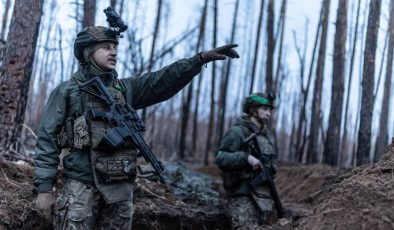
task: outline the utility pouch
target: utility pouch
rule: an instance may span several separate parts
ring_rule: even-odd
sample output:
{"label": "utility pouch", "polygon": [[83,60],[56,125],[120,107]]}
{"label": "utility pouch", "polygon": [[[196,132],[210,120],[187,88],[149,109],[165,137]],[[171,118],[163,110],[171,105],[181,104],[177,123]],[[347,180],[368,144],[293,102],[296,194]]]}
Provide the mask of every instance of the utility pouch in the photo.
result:
{"label": "utility pouch", "polygon": [[73,133],[74,131],[73,140],[73,147],[76,149],[85,149],[89,147],[90,147],[90,136],[88,130],[88,128],[85,116],[81,116],[77,118],[76,118],[73,123]]}
{"label": "utility pouch", "polygon": [[68,117],[66,120],[65,124],[62,128],[60,132],[57,137],[57,142],[58,146],[62,149],[71,148],[74,146],[73,137],[73,121],[74,123],[73,117]]}
{"label": "utility pouch", "polygon": [[134,179],[136,175],[136,166],[135,162],[130,157],[122,155],[112,156],[109,157],[101,156],[97,158],[96,157],[95,166],[96,169],[105,180],[106,183],[123,180]]}

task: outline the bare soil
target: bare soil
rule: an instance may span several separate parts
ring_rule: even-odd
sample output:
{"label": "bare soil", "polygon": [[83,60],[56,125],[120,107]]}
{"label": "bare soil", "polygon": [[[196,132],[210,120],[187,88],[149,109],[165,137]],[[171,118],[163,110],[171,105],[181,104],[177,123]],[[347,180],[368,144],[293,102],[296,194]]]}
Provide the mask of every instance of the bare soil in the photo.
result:
{"label": "bare soil", "polygon": [[[387,147],[386,152],[381,161],[372,165],[357,167],[350,171],[340,170],[324,165],[279,165],[275,181],[286,213],[284,218],[278,220],[273,218],[272,225],[255,228],[244,228],[249,229],[342,229],[350,230],[357,229],[394,229],[394,148],[392,144]],[[171,178],[170,183],[165,185],[140,177],[136,181],[133,229],[169,229],[231,229],[229,216],[226,211],[224,195],[220,177],[220,170],[213,166],[203,167],[188,167],[183,164],[172,164],[169,168]],[[0,162],[0,230],[7,229],[51,229],[49,224],[39,218],[33,204],[36,192],[32,184],[33,170],[30,165],[19,165],[12,162]]]}

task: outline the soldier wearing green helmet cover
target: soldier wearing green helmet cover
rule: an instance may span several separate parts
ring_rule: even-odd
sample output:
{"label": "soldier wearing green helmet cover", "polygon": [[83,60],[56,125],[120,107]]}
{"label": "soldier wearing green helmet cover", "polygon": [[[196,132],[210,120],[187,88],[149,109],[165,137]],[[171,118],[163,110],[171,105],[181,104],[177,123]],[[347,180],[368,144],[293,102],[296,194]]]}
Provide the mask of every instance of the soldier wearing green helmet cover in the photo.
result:
{"label": "soldier wearing green helmet cover", "polygon": [[[80,65],[80,69],[71,76],[70,80],[63,82],[53,90],[47,102],[38,131],[38,136],[35,153],[35,175],[33,180],[39,194],[36,200],[37,211],[43,218],[53,222],[55,229],[131,229],[133,210],[133,196],[134,182],[136,175],[136,160],[138,153],[133,143],[126,141],[120,148],[115,150],[101,149],[99,142],[112,127],[111,123],[104,119],[93,119],[89,111],[108,111],[108,105],[101,100],[81,90],[80,85],[97,76],[110,93],[117,104],[123,105],[128,104],[135,109],[140,109],[166,100],[172,97],[184,87],[201,71],[201,67],[207,63],[213,61],[240,57],[234,49],[237,44],[230,44],[197,54],[189,58],[181,59],[155,72],[148,73],[136,77],[120,78],[115,70],[117,62],[117,47],[121,33],[128,27],[123,25],[117,28],[109,21],[112,28],[97,26],[88,27],[84,29],[77,35],[74,45],[74,54]],[[62,149],[67,149],[68,153],[63,159],[65,185],[54,197],[53,190],[58,172],[59,156]],[[115,18],[115,22],[119,23],[119,18]]]}
{"label": "soldier wearing green helmet cover", "polygon": [[[248,96],[244,99],[243,108],[244,115],[238,118],[233,126],[227,131],[223,137],[216,155],[216,164],[222,171],[223,181],[223,185],[227,192],[229,211],[232,218],[232,225],[235,230],[246,226],[250,227],[260,225],[267,224],[273,212],[273,201],[270,195],[269,185],[264,183],[255,190],[246,192],[240,190],[240,188],[253,178],[256,177],[263,167],[269,167],[272,176],[277,172],[272,161],[277,158],[273,146],[273,136],[271,132],[267,127],[271,116],[271,111],[274,107],[275,96],[271,94],[255,93]],[[253,149],[243,141],[253,133],[257,134],[258,143],[263,153],[269,155],[269,163],[265,166],[263,166]]]}

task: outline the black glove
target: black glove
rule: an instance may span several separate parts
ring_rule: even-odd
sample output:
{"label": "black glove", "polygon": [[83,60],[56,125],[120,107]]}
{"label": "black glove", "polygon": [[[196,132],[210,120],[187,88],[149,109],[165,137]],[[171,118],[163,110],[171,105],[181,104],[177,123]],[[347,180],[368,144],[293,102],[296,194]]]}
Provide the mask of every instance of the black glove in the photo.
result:
{"label": "black glove", "polygon": [[199,56],[202,62],[205,64],[212,61],[219,60],[223,60],[227,57],[225,56],[232,58],[239,58],[239,56],[237,52],[232,48],[234,48],[238,46],[238,44],[226,44],[228,45],[221,46],[205,52],[199,53]]}
{"label": "black glove", "polygon": [[275,167],[274,166],[270,166],[269,170],[271,175],[273,176],[276,175],[277,171]]}

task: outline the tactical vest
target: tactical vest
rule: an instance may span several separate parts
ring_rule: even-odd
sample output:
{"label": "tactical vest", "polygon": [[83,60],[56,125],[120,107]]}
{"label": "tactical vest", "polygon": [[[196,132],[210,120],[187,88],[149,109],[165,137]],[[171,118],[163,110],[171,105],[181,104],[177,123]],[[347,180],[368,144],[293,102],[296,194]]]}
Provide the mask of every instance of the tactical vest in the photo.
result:
{"label": "tactical vest", "polygon": [[[128,141],[120,150],[104,151],[99,147],[99,143],[105,134],[113,128],[108,122],[102,119],[92,119],[88,111],[93,110],[103,112],[108,112],[108,106],[100,99],[78,89],[78,95],[80,99],[81,113],[71,114],[66,120],[65,130],[59,137],[59,142],[62,148],[67,147],[71,148],[71,153],[73,149],[87,149],[90,153],[93,175],[96,186],[103,196],[107,203],[113,203],[132,199],[133,184],[136,174],[136,160],[138,152],[134,145]],[[125,97],[121,91],[112,86],[106,87],[116,102],[122,105],[126,103]],[[79,86],[82,82],[73,78]],[[120,84],[120,81],[114,80],[115,84]],[[67,137],[65,141],[60,140],[65,137]]]}
{"label": "tactical vest", "polygon": [[[223,172],[223,185],[225,189],[231,193],[236,191],[241,185],[249,180],[254,177],[257,176],[258,172],[254,170],[250,167],[245,167],[239,170],[227,172]],[[264,133],[258,133],[257,137],[259,145],[262,151],[269,159],[267,165],[269,167],[273,166],[273,160],[277,158],[273,148],[273,140],[271,136],[266,132]],[[244,140],[254,132],[258,131],[250,128],[243,126],[236,126],[235,130],[241,137]],[[249,146],[244,145],[239,151],[243,151],[251,154],[254,150]]]}

